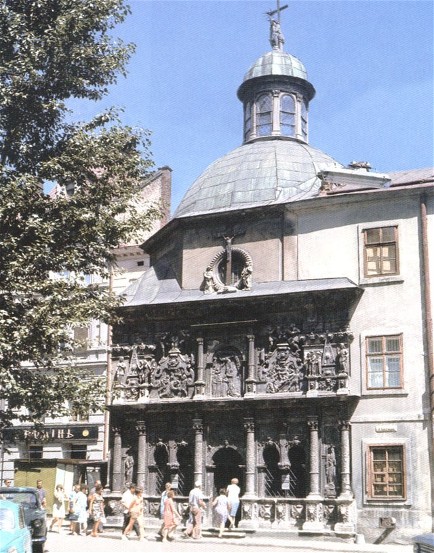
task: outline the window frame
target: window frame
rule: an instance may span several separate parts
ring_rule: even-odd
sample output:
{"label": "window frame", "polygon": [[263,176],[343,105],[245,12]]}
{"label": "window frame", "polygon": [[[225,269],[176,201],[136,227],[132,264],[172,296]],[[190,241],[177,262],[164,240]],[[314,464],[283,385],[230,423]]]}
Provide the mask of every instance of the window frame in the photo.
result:
{"label": "window frame", "polygon": [[[363,274],[364,278],[369,279],[382,278],[400,275],[399,258],[399,240],[398,225],[394,224],[387,225],[385,224],[380,226],[367,227],[362,229],[363,239]],[[384,272],[383,267],[384,259],[380,253],[380,271],[373,274],[368,274],[368,255],[367,257],[368,248],[379,247],[381,252],[381,247],[387,244],[395,244],[395,272]],[[378,242],[370,243],[368,245],[367,236],[368,232],[374,230],[380,230],[380,238]],[[383,240],[382,238],[383,230],[392,228],[394,231],[394,240]]]}
{"label": "window frame", "polygon": [[[273,131],[273,99],[272,95],[268,92],[262,92],[255,98],[255,136],[258,137],[271,136]],[[262,99],[267,99],[271,108],[269,110],[265,110],[261,109],[261,105]],[[266,116],[270,120],[265,123],[261,122],[261,116]],[[260,132],[267,127],[269,127],[269,132]]]}
{"label": "window frame", "polygon": [[[367,444],[366,475],[366,499],[370,501],[393,502],[400,501],[398,502],[407,501],[408,497],[407,480],[407,462],[406,464],[407,454],[405,443],[376,443],[374,444]],[[374,495],[374,489],[375,481],[374,477],[376,472],[380,474],[383,472],[374,470],[374,451],[382,449],[386,450],[386,471],[383,473],[386,474],[386,480],[390,474],[394,474],[391,470],[387,470],[387,466],[390,461],[388,458],[392,450],[400,449],[400,457],[401,469],[400,473],[402,476],[400,485],[402,486],[402,495]],[[385,486],[394,485],[386,482]]]}
{"label": "window frame", "polygon": [[[365,336],[365,366],[366,390],[402,390],[404,385],[403,370],[403,333],[393,333],[395,334],[379,335],[373,335]],[[388,355],[399,356],[399,386],[394,386],[386,385],[386,359]],[[370,378],[372,371],[370,371],[370,364],[369,359],[375,357],[382,357],[382,386],[372,386]],[[381,352],[369,353],[369,340],[373,340],[375,339],[381,339],[382,345]],[[399,342],[399,351],[387,351],[386,346],[387,340],[392,338],[396,338]]]}

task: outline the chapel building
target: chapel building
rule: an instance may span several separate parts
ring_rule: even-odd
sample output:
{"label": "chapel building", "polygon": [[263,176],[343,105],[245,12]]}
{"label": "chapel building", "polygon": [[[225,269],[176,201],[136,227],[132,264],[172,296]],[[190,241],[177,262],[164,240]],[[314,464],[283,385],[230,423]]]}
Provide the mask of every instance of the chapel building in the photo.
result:
{"label": "chapel building", "polygon": [[[150,255],[151,267],[127,289],[121,324],[114,330],[112,356],[114,378],[111,407],[111,487],[114,498],[132,480],[143,486],[148,522],[158,515],[160,494],[168,480],[177,491],[178,509],[185,514],[188,492],[199,479],[206,497],[213,497],[234,478],[238,478],[242,492],[238,529],[365,536],[367,541],[390,540],[431,530],[432,478],[433,341],[429,274],[433,272],[434,209],[433,168],[382,174],[372,172],[367,162],[354,162],[346,167],[309,143],[309,105],[316,94],[302,62],[284,50],[279,20],[270,16],[270,50],[251,65],[237,91],[244,111],[243,144],[211,164],[188,190],[170,222],[146,241],[142,248]],[[209,503],[204,524],[212,526],[212,510]]]}

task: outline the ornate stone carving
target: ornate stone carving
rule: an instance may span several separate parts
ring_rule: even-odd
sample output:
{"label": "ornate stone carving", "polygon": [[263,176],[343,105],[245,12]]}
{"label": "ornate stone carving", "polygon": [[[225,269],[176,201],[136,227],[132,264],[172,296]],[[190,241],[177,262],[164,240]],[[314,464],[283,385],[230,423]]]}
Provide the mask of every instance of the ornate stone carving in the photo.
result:
{"label": "ornate stone carving", "polygon": [[157,391],[159,398],[184,398],[192,396],[192,389],[190,389],[194,382],[194,370],[192,366],[192,358],[188,355],[182,355],[178,348],[172,347],[167,356],[163,357],[160,361],[152,376],[151,384]]}
{"label": "ornate stone carving", "polygon": [[241,393],[241,357],[232,349],[223,349],[216,352],[213,358],[213,362],[211,370],[211,392],[214,397],[240,397]]}
{"label": "ornate stone carving", "polygon": [[265,393],[276,393],[296,391],[300,391],[300,383],[303,376],[301,370],[303,365],[299,351],[293,351],[288,343],[279,343],[274,351],[270,352],[266,359],[259,369],[259,380],[266,383]]}
{"label": "ornate stone carving", "polygon": [[258,515],[259,513],[259,517],[264,519],[264,520],[268,521],[271,519],[272,515],[273,504],[271,503],[260,504]]}
{"label": "ornate stone carving", "polygon": [[[251,257],[244,249],[233,247],[232,242],[234,236],[224,236],[225,246],[211,261],[204,272],[201,290],[207,294],[215,292],[220,293],[225,293],[236,292],[239,290],[251,290],[253,281],[253,262]],[[239,269],[239,278],[234,283],[232,280],[233,275],[232,270],[234,262]]]}

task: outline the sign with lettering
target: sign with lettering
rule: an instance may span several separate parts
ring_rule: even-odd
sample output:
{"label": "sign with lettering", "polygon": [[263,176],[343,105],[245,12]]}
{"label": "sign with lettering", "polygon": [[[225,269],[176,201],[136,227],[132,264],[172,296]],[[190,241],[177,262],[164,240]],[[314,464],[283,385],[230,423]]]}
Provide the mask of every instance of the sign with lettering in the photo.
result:
{"label": "sign with lettering", "polygon": [[69,441],[83,441],[96,440],[98,437],[98,425],[79,426],[75,425],[68,426],[45,426],[40,429],[30,428],[17,428],[5,429],[3,434],[5,443],[12,443],[21,441],[40,442]]}

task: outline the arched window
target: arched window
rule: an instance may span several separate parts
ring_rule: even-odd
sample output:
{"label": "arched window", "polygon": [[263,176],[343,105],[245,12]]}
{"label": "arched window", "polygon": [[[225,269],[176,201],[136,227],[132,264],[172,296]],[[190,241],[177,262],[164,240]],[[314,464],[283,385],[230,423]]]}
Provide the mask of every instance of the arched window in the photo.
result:
{"label": "arched window", "polygon": [[295,137],[295,102],[293,96],[286,94],[281,97],[280,123],[281,131],[281,135]]}
{"label": "arched window", "polygon": [[256,130],[258,136],[264,136],[271,135],[272,129],[272,100],[271,95],[267,94],[259,96],[256,102]]}
{"label": "arched window", "polygon": [[248,102],[245,107],[244,120],[244,140],[247,141],[249,140],[251,135],[252,127],[251,122],[252,124],[251,109],[251,104],[252,103]]}
{"label": "arched window", "polygon": [[264,447],[263,456],[266,469],[265,470],[265,495],[268,497],[278,497],[282,496],[281,483],[281,472],[278,464],[280,459],[280,455],[277,447],[273,444],[268,444]]}
{"label": "arched window", "polygon": [[303,100],[301,104],[301,128],[302,136],[303,140],[307,141],[307,137],[308,131],[307,132],[308,115],[307,106],[305,101]]}

